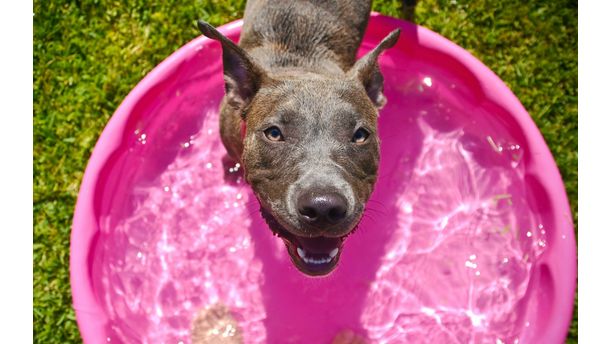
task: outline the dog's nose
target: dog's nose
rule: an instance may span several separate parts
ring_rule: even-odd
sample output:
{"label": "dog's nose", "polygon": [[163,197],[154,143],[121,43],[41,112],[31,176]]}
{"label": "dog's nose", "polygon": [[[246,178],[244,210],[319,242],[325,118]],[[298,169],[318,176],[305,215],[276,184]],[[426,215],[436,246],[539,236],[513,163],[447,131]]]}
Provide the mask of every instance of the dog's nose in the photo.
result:
{"label": "dog's nose", "polygon": [[305,193],[300,196],[297,203],[299,213],[303,220],[313,224],[323,225],[327,224],[328,225],[337,224],[346,218],[348,205],[346,200],[341,194],[330,192],[324,193]]}

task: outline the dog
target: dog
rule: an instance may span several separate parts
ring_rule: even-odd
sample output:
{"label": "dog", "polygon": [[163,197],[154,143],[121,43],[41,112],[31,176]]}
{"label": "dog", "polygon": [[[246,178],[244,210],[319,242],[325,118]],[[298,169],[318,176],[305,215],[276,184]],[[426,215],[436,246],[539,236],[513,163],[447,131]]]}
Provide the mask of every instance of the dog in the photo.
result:
{"label": "dog", "polygon": [[[306,1],[264,0],[248,0],[240,40],[237,45],[206,22],[198,21],[198,27],[206,37],[219,41],[222,47],[225,93],[220,108],[220,135],[229,157],[242,166],[245,179],[252,188],[260,204],[261,213],[273,233],[283,240],[293,264],[303,273],[310,276],[324,276],[332,272],[339,262],[344,241],[357,227],[376,182],[380,157],[380,142],[377,129],[378,113],[387,101],[383,93],[383,79],[377,60],[382,52],[394,46],[399,38],[399,30],[392,31],[369,53],[357,60],[356,54],[364,35],[371,8],[371,0]],[[215,305],[200,311],[194,319],[192,337],[193,343],[242,343],[243,338],[236,321],[224,305]],[[333,343],[367,343],[366,339],[346,329],[333,338]]]}
{"label": "dog", "polygon": [[338,264],[345,239],[356,229],[376,182],[380,155],[377,122],[379,111],[387,101],[383,93],[383,78],[376,60],[383,51],[394,46],[399,37],[399,29],[388,34],[374,49],[358,60],[356,54],[364,35],[371,8],[371,0],[308,1],[248,0],[240,40],[237,45],[206,22],[198,21],[198,27],[206,37],[219,41],[222,47],[225,93],[220,109],[220,134],[228,155],[243,166],[245,179],[252,188],[260,204],[261,213],[273,233],[283,239],[293,263],[300,271],[311,276],[328,275]]}

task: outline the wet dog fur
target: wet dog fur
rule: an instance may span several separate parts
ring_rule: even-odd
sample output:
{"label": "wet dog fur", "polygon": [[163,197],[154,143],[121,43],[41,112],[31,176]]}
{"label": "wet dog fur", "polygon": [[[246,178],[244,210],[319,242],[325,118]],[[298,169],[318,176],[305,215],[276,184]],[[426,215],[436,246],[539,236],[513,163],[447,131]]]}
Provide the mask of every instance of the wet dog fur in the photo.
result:
{"label": "wet dog fur", "polygon": [[229,156],[244,167],[245,178],[252,188],[261,206],[261,211],[272,232],[283,239],[293,262],[298,269],[308,275],[327,275],[337,266],[344,241],[357,227],[376,181],[380,156],[380,145],[377,128],[378,111],[384,106],[383,79],[377,61],[378,56],[397,42],[400,30],[392,31],[369,53],[357,60],[356,54],[365,32],[371,7],[371,0],[307,1],[251,0],[247,2],[240,42],[235,44],[206,22],[198,21],[198,27],[204,35],[221,43],[223,54],[225,92],[220,111],[221,138]]}

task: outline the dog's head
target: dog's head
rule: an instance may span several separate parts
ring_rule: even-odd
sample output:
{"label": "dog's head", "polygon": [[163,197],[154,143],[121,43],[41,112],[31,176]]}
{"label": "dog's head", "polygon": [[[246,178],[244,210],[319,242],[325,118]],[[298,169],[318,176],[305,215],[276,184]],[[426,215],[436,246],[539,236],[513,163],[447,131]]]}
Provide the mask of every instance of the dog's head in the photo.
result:
{"label": "dog's head", "polygon": [[294,264],[303,272],[310,275],[324,275],[332,271],[338,263],[344,239],[356,228],[362,216],[376,180],[379,161],[379,141],[377,133],[378,110],[384,105],[383,80],[377,61],[379,54],[396,43],[400,30],[393,31],[372,51],[360,59],[341,76],[277,70],[273,73],[265,70],[246,52],[206,23],[199,22],[199,27],[205,36],[220,41],[222,45],[226,92],[226,104],[239,111],[246,123],[246,132],[243,142],[242,161],[247,182],[251,185],[261,205],[261,211],[272,231],[283,239]]}

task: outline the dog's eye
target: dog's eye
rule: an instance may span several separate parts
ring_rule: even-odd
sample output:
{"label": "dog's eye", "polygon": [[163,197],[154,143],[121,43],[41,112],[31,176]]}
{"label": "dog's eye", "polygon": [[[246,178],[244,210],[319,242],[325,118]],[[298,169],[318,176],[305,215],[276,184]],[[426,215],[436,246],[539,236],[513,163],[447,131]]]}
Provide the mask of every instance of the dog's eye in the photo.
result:
{"label": "dog's eye", "polygon": [[278,127],[274,126],[272,126],[264,131],[265,137],[271,141],[282,141],[285,139],[284,138],[281,131]]}
{"label": "dog's eye", "polygon": [[359,128],[354,134],[352,140],[352,142],[360,144],[363,143],[365,143],[369,136],[369,132],[366,130],[362,128]]}

